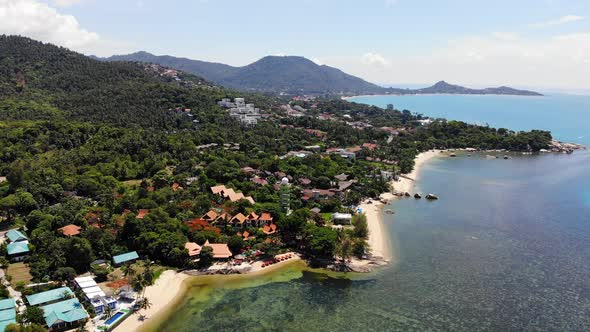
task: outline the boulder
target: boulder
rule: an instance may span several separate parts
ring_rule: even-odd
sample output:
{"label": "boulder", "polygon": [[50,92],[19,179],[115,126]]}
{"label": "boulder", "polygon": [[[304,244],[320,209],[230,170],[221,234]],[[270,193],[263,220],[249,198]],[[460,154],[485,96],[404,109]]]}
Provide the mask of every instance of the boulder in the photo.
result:
{"label": "boulder", "polygon": [[429,200],[438,200],[438,196],[435,195],[431,193],[429,193],[425,198]]}
{"label": "boulder", "polygon": [[423,198],[422,197],[419,193],[415,193],[417,194],[414,194],[414,198],[419,199]]}

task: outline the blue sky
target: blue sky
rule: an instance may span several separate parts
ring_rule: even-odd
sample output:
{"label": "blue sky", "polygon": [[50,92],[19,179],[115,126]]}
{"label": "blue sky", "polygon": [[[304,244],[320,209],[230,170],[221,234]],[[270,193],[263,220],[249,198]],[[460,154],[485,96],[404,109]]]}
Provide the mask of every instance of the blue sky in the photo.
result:
{"label": "blue sky", "polygon": [[157,54],[167,54],[243,66],[268,54],[301,55],[323,64],[334,66],[377,83],[430,83],[442,79],[457,83],[475,85],[507,85],[569,89],[590,88],[590,1],[526,0],[467,1],[463,0],[430,1],[412,0],[324,0],[195,0],[189,1],[109,0],[0,0],[0,33],[16,33],[63,45],[87,54],[109,55],[144,50]]}

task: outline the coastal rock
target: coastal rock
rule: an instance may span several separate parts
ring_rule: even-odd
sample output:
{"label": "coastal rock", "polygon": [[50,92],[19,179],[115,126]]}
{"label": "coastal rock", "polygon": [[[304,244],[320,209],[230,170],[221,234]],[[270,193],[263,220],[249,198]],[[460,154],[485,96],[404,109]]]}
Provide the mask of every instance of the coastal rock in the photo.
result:
{"label": "coastal rock", "polygon": [[409,197],[411,196],[409,192],[406,192],[405,191],[404,196]]}
{"label": "coastal rock", "polygon": [[415,193],[414,196],[415,197],[413,198],[420,199],[422,198],[421,194],[417,193]]}
{"label": "coastal rock", "polygon": [[[558,141],[553,140],[550,144],[550,151],[553,152],[572,154],[575,150],[586,149],[586,147],[580,144],[570,143],[566,143]],[[546,149],[545,151],[541,151],[543,152],[547,151]]]}
{"label": "coastal rock", "polygon": [[431,193],[429,193],[425,198],[429,200],[438,200],[438,196]]}

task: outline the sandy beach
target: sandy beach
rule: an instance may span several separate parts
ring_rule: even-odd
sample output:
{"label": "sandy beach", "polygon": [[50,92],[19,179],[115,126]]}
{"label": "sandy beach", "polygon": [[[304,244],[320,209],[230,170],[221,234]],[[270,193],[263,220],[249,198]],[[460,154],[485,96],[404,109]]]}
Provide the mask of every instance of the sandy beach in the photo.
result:
{"label": "sandy beach", "polygon": [[[390,261],[393,256],[391,250],[391,245],[389,241],[389,236],[387,235],[383,221],[383,210],[384,204],[377,200],[366,200],[359,205],[366,216],[369,230],[369,237],[368,242],[371,248],[373,257],[377,259],[381,258],[386,261]],[[394,191],[411,192],[414,187],[421,168],[428,160],[441,155],[440,150],[432,150],[420,154],[416,157],[414,169],[411,173],[405,175],[398,181],[392,181],[391,185]],[[383,193],[380,198],[388,201],[396,197],[391,193]]]}
{"label": "sandy beach", "polygon": [[[150,301],[152,305],[148,310],[141,310],[140,314],[146,317],[144,320],[140,320],[138,315],[131,315],[113,330],[119,332],[136,332],[158,323],[158,317],[165,314],[167,309],[179,302],[189,286],[191,279],[203,277],[201,276],[194,276],[184,273],[179,273],[173,270],[166,270],[158,279],[155,284],[146,289],[145,295]],[[262,262],[257,262],[252,265],[252,269],[248,272],[243,274],[215,275],[215,277],[230,280],[236,278],[253,277],[273,272],[288,265],[301,261],[300,256],[295,253],[290,252],[282,255],[290,254],[294,255],[291,259],[262,268]]]}
{"label": "sandy beach", "polygon": [[[160,277],[153,286],[146,288],[146,295],[153,305],[147,310],[142,310],[141,314],[145,316],[145,320],[139,320],[139,315],[132,315],[115,328],[114,331],[123,332],[137,332],[149,325],[157,322],[158,316],[163,314],[172,305],[178,302],[185,292],[188,285],[187,279],[200,277],[167,270]],[[371,248],[373,260],[388,262],[393,258],[390,241],[383,222],[383,210],[384,204],[378,200],[366,200],[359,205],[367,217],[369,232],[368,242]],[[421,167],[429,160],[442,154],[438,149],[419,154],[416,158],[414,170],[397,181],[392,181],[391,184],[394,191],[409,192],[413,194],[412,190],[415,186]],[[256,262],[248,273],[237,275],[218,275],[219,278],[253,277],[272,272],[293,262],[301,261],[300,257],[293,252],[294,258],[265,268],[261,267],[262,262]],[[380,199],[388,201],[397,197],[389,192],[381,194]],[[362,265],[366,261],[358,262]]]}

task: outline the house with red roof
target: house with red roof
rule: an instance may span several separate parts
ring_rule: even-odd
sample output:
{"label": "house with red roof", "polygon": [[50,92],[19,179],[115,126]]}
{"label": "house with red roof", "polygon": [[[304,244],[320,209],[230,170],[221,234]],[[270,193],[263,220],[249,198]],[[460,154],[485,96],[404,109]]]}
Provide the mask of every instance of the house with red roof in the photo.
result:
{"label": "house with red roof", "polygon": [[232,256],[232,253],[229,248],[227,244],[219,243],[211,243],[207,240],[202,247],[208,247],[212,248],[212,250],[213,258],[218,259],[226,259]]}
{"label": "house with red roof", "polygon": [[139,210],[136,216],[136,219],[142,219],[151,212],[150,211],[149,209],[139,209]]}
{"label": "house with red roof", "polygon": [[58,229],[59,232],[66,236],[75,236],[80,234],[82,228],[79,226],[72,224],[68,224],[70,225],[67,225]]}

